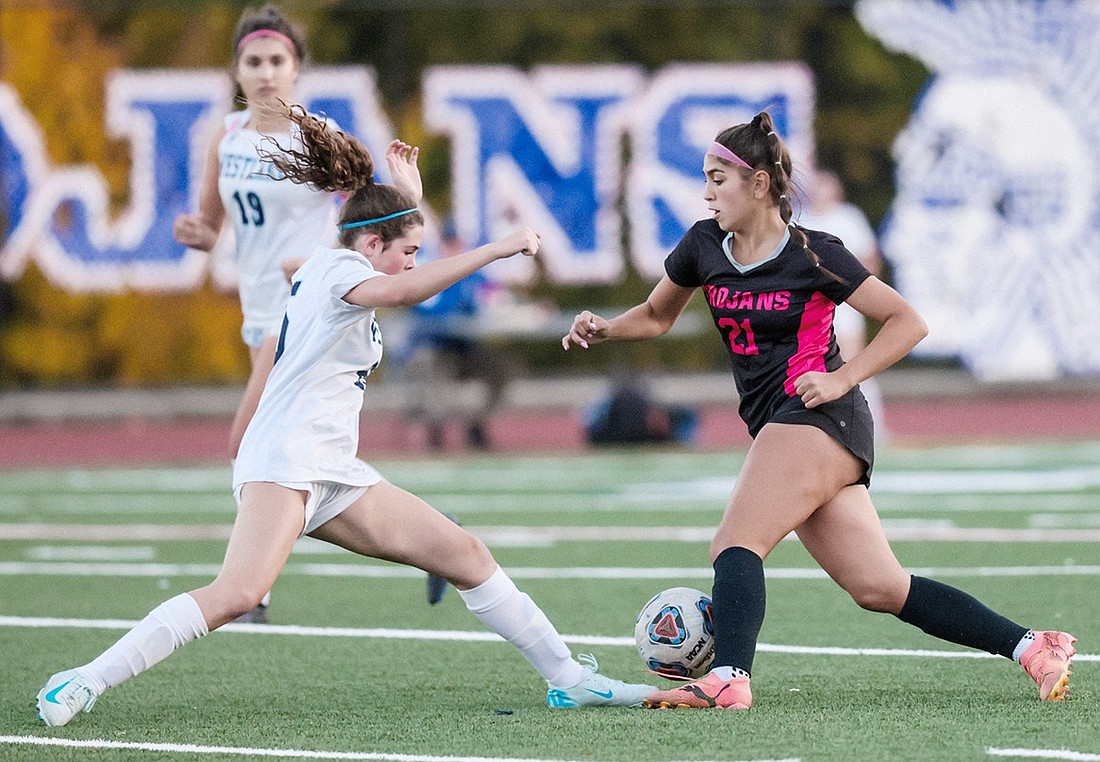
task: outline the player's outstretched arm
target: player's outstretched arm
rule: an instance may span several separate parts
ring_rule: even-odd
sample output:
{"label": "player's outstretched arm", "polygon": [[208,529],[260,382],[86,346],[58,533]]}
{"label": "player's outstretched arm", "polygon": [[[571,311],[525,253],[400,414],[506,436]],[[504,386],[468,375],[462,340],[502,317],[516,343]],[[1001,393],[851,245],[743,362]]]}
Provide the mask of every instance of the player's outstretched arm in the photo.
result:
{"label": "player's outstretched arm", "polygon": [[592,345],[608,341],[630,341],[654,338],[668,332],[682,313],[694,293],[694,289],[678,286],[665,276],[657,285],[645,302],[608,321],[588,311],[581,312],[575,317],[570,331],[562,340],[563,349],[568,350],[573,343],[586,349]]}
{"label": "player's outstretched arm", "polygon": [[435,295],[493,261],[510,257],[517,254],[532,256],[537,253],[540,243],[538,234],[526,227],[498,240],[461,254],[436,260],[420,266],[411,267],[389,276],[371,278],[359,284],[344,296],[345,301],[365,307],[405,307],[417,304]]}

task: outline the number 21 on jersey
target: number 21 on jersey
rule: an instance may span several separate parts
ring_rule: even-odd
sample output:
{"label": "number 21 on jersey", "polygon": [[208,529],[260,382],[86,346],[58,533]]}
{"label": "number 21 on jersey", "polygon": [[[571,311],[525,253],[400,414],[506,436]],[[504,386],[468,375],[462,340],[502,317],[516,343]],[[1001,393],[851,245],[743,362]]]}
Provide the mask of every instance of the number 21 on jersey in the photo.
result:
{"label": "number 21 on jersey", "polygon": [[748,318],[740,320],[734,318],[724,317],[718,319],[717,323],[720,329],[728,330],[728,341],[731,351],[736,354],[745,355],[759,355],[759,349],[755,341],[755,337]]}

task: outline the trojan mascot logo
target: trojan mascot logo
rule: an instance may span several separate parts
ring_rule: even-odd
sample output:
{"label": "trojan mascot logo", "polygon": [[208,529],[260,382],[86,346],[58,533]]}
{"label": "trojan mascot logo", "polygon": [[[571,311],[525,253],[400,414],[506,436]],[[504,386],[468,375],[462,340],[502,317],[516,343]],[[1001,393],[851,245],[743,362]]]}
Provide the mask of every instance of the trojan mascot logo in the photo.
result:
{"label": "trojan mascot logo", "polygon": [[1037,379],[1100,372],[1100,345],[1094,334],[1100,322],[1100,62],[1095,53],[1100,33],[1100,4],[1088,0],[1060,2],[1037,0],[865,0],[856,7],[862,25],[888,46],[919,58],[934,72],[895,146],[897,195],[882,235],[883,252],[894,266],[897,286],[929,322],[930,334],[917,350],[931,356],[959,356],[980,378],[990,380]]}

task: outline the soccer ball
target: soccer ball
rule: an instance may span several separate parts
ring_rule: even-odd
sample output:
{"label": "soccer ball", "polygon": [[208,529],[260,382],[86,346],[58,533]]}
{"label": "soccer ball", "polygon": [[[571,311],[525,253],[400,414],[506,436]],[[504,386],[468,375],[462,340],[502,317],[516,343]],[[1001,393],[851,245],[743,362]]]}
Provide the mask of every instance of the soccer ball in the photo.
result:
{"label": "soccer ball", "polygon": [[637,648],[648,669],[669,679],[696,679],[707,673],[714,657],[714,633],[711,598],[700,590],[684,587],[673,587],[658,593],[643,606],[636,621],[635,638]]}

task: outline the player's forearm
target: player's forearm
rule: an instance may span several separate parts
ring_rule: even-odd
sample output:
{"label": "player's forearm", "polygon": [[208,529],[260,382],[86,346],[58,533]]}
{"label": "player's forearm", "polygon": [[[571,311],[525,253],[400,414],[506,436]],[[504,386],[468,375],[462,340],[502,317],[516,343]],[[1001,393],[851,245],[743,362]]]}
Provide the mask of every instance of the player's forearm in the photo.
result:
{"label": "player's forearm", "polygon": [[675,321],[677,315],[662,315],[655,311],[651,304],[647,301],[608,321],[607,341],[638,341],[658,337],[668,332]]}
{"label": "player's forearm", "polygon": [[358,285],[347,294],[345,299],[352,303],[371,308],[406,307],[420,303],[437,294],[493,261],[501,257],[500,245],[494,242],[465,253],[441,259],[387,276],[372,278]]}
{"label": "player's forearm", "polygon": [[866,380],[890,367],[907,355],[928,333],[927,325],[915,310],[905,310],[889,317],[883,322],[875,337],[865,348],[852,358],[838,371],[849,381],[851,386]]}

